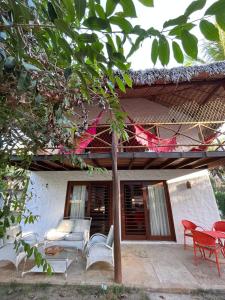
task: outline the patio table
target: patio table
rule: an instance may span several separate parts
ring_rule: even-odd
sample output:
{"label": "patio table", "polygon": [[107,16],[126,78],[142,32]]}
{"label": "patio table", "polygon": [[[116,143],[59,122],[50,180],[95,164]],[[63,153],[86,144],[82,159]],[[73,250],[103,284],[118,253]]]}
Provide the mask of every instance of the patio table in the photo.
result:
{"label": "patio table", "polygon": [[[67,272],[70,266],[74,261],[75,260],[77,260],[77,257],[74,252],[74,249],[66,248],[64,248],[62,252],[60,252],[55,255],[49,255],[45,253],[45,247],[43,242],[41,242],[38,248],[38,249],[42,255],[47,261],[50,265],[53,273],[60,273],[64,274],[66,280],[67,278]],[[23,276],[28,273],[46,273],[46,271],[43,271],[43,267],[35,265],[30,269],[26,271],[23,271],[21,275]]]}

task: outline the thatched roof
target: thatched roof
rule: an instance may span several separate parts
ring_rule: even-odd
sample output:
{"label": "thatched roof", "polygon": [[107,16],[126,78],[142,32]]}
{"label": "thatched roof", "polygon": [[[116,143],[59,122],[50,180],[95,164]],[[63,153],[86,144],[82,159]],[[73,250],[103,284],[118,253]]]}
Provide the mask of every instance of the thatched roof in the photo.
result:
{"label": "thatched roof", "polygon": [[206,103],[209,101],[214,101],[216,100],[225,101],[225,61],[204,65],[199,65],[187,67],[178,67],[170,69],[151,69],[136,71],[131,70],[130,75],[133,81],[133,88],[127,88],[126,93],[119,92],[119,98],[144,98],[161,104],[168,107],[182,104],[186,102],[194,101],[201,105]]}
{"label": "thatched roof", "polygon": [[133,81],[134,86],[152,85],[159,83],[174,83],[189,82],[193,80],[210,79],[221,78],[225,78],[225,61],[220,61],[222,62],[217,62],[205,65],[198,65],[186,67],[180,66],[182,67],[177,67],[169,69],[164,68],[160,69],[155,68],[135,71],[130,69],[129,73]]}

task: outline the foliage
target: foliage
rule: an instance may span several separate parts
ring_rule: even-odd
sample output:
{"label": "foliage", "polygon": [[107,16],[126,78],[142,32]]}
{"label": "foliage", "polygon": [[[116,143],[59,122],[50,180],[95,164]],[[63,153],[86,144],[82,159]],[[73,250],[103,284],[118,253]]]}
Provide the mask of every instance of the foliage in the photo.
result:
{"label": "foliage", "polygon": [[206,40],[204,40],[201,46],[202,50],[202,57],[198,57],[198,59],[194,60],[190,57],[186,59],[186,65],[190,65],[198,63],[200,64],[211,63],[217,61],[221,61],[225,60],[225,31],[217,25],[215,25],[218,31],[219,39],[215,41],[215,40],[210,41]]}
{"label": "foliage", "polygon": [[[4,174],[11,162],[12,158],[19,159],[22,168],[26,169],[29,165],[33,155],[37,154],[40,149],[57,148],[62,145],[68,148],[74,148],[74,137],[78,137],[87,129],[89,120],[88,113],[89,106],[95,106],[112,112],[111,124],[112,130],[116,130],[124,139],[124,114],[120,108],[116,86],[124,93],[127,86],[132,87],[132,81],[127,73],[130,67],[129,58],[134,52],[138,50],[142,42],[147,39],[153,40],[151,58],[154,64],[159,60],[163,66],[168,64],[172,50],[176,60],[181,64],[185,53],[196,59],[198,54],[198,40],[191,30],[200,23],[200,28],[205,37],[210,40],[218,40],[218,33],[216,27],[208,19],[214,16],[218,24],[223,28],[224,22],[225,0],[215,1],[213,5],[204,11],[206,0],[195,0],[188,6],[183,15],[165,22],[161,30],[151,27],[144,29],[138,25],[133,26],[131,20],[137,17],[134,1],[130,0],[108,0],[103,3],[99,0],[31,0],[2,0],[0,10],[0,129],[1,133],[0,142],[0,162]],[[71,155],[72,164],[93,170],[80,159]],[[8,200],[4,197],[5,207],[2,212],[3,219],[13,216],[7,206]],[[198,10],[203,10],[202,20],[192,20],[192,14]],[[151,8],[154,0],[138,0],[141,4]],[[114,76],[114,69],[120,69],[122,76]],[[124,47],[125,43],[129,45],[129,51],[125,54]],[[21,219],[26,218],[22,207],[20,213]],[[14,209],[17,210],[18,199],[16,199]],[[7,183],[2,193],[7,193]],[[28,216],[28,222],[33,222],[32,218]],[[3,228],[7,228],[7,223],[3,222]],[[5,185],[3,178],[0,185]]]}
{"label": "foliage", "polygon": [[218,206],[218,207],[221,212],[223,217],[225,216],[225,192],[220,191],[216,191],[215,194],[216,199]]}

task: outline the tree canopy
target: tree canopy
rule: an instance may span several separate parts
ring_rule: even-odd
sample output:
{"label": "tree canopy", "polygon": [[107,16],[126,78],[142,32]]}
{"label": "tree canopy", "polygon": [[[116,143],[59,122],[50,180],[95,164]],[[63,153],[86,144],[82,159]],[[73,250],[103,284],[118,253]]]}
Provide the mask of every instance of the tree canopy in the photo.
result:
{"label": "tree canopy", "polygon": [[[158,59],[163,66],[167,65],[171,57],[171,51],[178,63],[183,63],[184,53],[196,60],[198,53],[198,38],[191,32],[194,27],[199,26],[205,38],[211,41],[219,40],[218,28],[210,21],[213,16],[221,27],[225,29],[225,0],[217,1],[205,10],[206,0],[196,0],[191,2],[183,14],[171,20],[166,21],[161,29],[152,27],[144,29],[138,25],[132,26],[132,19],[137,18],[134,0],[109,0],[105,1],[95,0],[82,0],[22,1],[2,0],[0,10],[0,70],[1,132],[1,147],[9,152],[19,144],[24,145],[30,151],[34,152],[39,148],[44,148],[47,144],[56,147],[60,144],[71,145],[71,134],[79,135],[87,128],[88,116],[85,104],[89,103],[113,110],[119,128],[123,127],[122,122],[123,114],[120,110],[115,91],[115,85],[125,92],[125,86],[132,87],[132,82],[129,76],[129,58],[140,46],[145,39],[150,39],[152,43],[152,49],[149,57],[155,65]],[[148,9],[154,9],[153,0],[138,1]],[[192,14],[198,10],[202,10],[202,19],[193,21]],[[114,76],[113,69],[121,70],[121,76]],[[128,53],[124,51],[125,43],[130,45]],[[77,116],[80,122],[74,122],[73,116]]]}

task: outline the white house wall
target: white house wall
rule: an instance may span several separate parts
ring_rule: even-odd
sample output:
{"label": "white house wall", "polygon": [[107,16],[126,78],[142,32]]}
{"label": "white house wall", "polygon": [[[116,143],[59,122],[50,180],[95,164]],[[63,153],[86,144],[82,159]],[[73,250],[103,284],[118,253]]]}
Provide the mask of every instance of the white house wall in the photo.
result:
{"label": "white house wall", "polygon": [[[119,171],[119,177],[121,181],[136,180],[166,180],[168,184],[176,235],[178,244],[183,242],[183,230],[180,222],[183,219],[188,219],[193,221],[206,228],[211,228],[213,222],[219,219],[219,214],[218,210],[207,171],[179,170],[125,170]],[[24,231],[37,231],[42,237],[48,229],[56,226],[59,220],[63,217],[67,186],[68,181],[111,181],[111,172],[103,174],[94,174],[91,176],[85,171],[39,171],[37,172],[31,172],[31,178],[29,190],[32,194],[32,199],[28,202],[28,206],[34,214],[39,215],[40,219],[37,223],[24,226]],[[186,185],[187,179],[191,184],[191,189],[187,189]]]}

